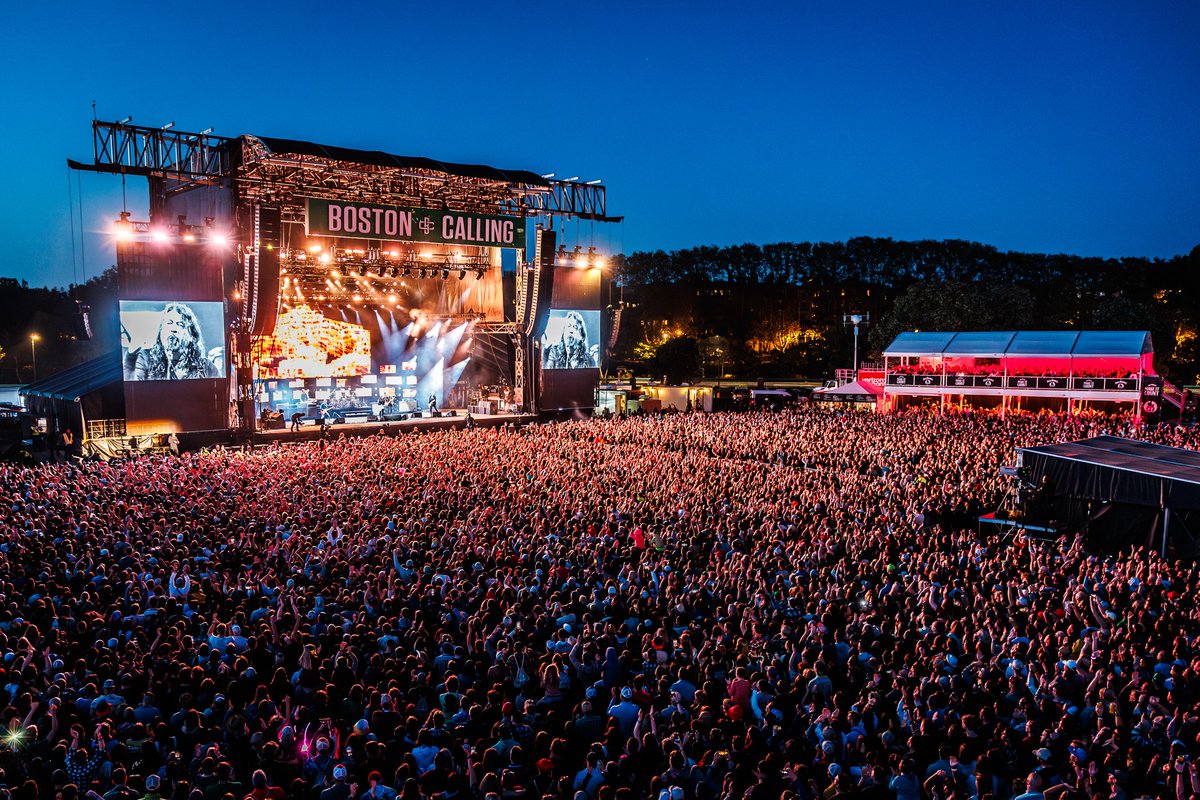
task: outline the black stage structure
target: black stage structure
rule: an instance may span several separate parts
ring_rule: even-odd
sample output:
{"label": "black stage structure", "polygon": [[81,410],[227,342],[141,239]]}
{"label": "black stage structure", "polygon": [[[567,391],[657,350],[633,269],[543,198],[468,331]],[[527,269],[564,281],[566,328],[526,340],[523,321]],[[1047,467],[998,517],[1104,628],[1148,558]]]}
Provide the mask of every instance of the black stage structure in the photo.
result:
{"label": "black stage structure", "polygon": [[1034,483],[1051,485],[1062,517],[1072,527],[1086,528],[1089,547],[1100,552],[1114,552],[1134,546],[1157,549],[1165,558],[1169,551],[1179,558],[1195,559],[1200,553],[1200,452],[1111,436],[1099,436],[1084,440],[1018,450],[1018,461]]}
{"label": "black stage structure", "polygon": [[[256,135],[229,137],[121,122],[93,121],[93,162],[68,161],[70,168],[148,179],[149,221],[135,221],[126,210],[115,223],[121,307],[148,320],[157,301],[165,319],[167,301],[220,309],[221,331],[204,339],[212,363],[185,380],[159,379],[123,340],[125,414],[130,432],[194,431],[253,426],[264,397],[274,407],[289,391],[309,401],[314,392],[382,400],[385,379],[410,414],[426,410],[426,398],[436,394],[437,406],[466,406],[452,400],[449,376],[430,391],[420,379],[410,387],[399,373],[413,361],[406,355],[377,358],[378,333],[371,335],[370,366],[312,382],[311,376],[273,366],[268,389],[259,373],[265,354],[286,365],[295,352],[278,355],[277,328],[294,332],[303,325],[282,316],[297,308],[316,311],[327,342],[358,322],[386,319],[392,333],[417,327],[410,338],[459,330],[446,364],[470,349],[472,368],[489,361],[507,385],[502,402],[513,413],[592,407],[605,343],[616,337],[609,320],[587,338],[603,349],[591,361],[558,359],[552,372],[543,372],[552,333],[601,318],[602,255],[577,245],[570,253],[557,241],[568,219],[605,223],[621,221],[607,212],[606,189],[599,181],[559,180],[549,175]],[[502,270],[503,251],[515,252],[515,271]],[[306,406],[296,399],[286,412],[304,413]],[[351,355],[364,361],[364,345]]]}

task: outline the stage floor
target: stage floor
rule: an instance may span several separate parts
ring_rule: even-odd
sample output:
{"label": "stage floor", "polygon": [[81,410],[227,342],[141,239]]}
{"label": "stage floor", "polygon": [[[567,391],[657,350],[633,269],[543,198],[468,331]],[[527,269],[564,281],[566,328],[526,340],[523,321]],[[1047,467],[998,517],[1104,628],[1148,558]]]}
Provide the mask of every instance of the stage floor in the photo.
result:
{"label": "stage floor", "polygon": [[[382,430],[388,433],[464,428],[466,424],[466,409],[454,409],[456,416],[444,416],[449,410],[439,417],[423,417],[401,421],[350,422],[328,425],[326,438],[335,438],[340,435],[353,436],[366,436],[378,434]],[[254,444],[268,444],[276,442],[311,441],[321,438],[320,426],[311,420],[306,420],[298,431],[291,431],[288,426],[282,429],[254,432]],[[484,415],[472,413],[472,419],[477,427],[493,427],[508,424],[522,425],[537,421],[537,414],[506,414]]]}

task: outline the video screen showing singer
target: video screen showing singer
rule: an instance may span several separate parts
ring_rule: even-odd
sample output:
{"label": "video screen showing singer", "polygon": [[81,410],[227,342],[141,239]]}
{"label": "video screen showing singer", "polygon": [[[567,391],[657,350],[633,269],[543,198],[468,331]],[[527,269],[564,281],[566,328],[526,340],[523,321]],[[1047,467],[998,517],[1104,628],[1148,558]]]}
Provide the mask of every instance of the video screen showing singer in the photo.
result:
{"label": "video screen showing singer", "polygon": [[[157,324],[148,342],[143,334],[140,343],[135,343],[131,330],[136,327],[145,328],[147,312],[143,309],[127,309],[132,303],[122,305],[122,336],[128,348],[125,359],[125,381],[140,381],[184,380],[221,377],[224,347],[205,348],[204,330],[197,312],[188,304],[168,301],[157,315]],[[220,306],[215,303],[204,303],[200,306]],[[142,306],[151,304],[137,303]]]}
{"label": "video screen showing singer", "polygon": [[[591,326],[585,321],[583,313],[574,310],[566,311],[551,310],[550,328],[542,338],[542,368],[547,369],[586,369],[599,367],[599,345],[594,343],[589,335],[589,327],[595,328],[595,338],[598,338],[599,318],[598,311],[585,312],[595,317]],[[553,325],[558,327],[558,341],[553,338]]]}

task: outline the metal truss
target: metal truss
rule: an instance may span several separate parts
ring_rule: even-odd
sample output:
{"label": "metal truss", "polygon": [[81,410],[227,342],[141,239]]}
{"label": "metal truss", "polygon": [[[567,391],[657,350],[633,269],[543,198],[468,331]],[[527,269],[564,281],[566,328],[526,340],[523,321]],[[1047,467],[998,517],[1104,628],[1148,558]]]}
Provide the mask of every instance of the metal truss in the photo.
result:
{"label": "metal truss", "polygon": [[546,186],[452,175],[430,169],[376,166],[293,154],[274,154],[254,136],[228,137],[95,120],[93,126],[94,164],[68,161],[72,168],[175,180],[185,183],[216,183],[233,177],[244,199],[282,208],[285,222],[302,221],[304,196],[484,213],[573,218],[609,222],[623,219],[606,215],[606,187],[597,183],[550,180]]}
{"label": "metal truss", "polygon": [[513,197],[502,205],[505,213],[527,216],[558,216],[605,222],[620,222],[624,217],[609,217],[606,210],[606,188],[601,184],[551,180],[549,188],[528,186],[514,187]]}
{"label": "metal truss", "polygon": [[510,322],[480,321],[475,324],[474,329],[477,333],[487,333],[517,335],[521,333],[521,327],[518,323]]}
{"label": "metal truss", "polygon": [[86,165],[69,161],[74,168],[202,183],[215,183],[230,176],[233,169],[231,139],[204,133],[193,133],[132,125],[93,120],[94,165]]}

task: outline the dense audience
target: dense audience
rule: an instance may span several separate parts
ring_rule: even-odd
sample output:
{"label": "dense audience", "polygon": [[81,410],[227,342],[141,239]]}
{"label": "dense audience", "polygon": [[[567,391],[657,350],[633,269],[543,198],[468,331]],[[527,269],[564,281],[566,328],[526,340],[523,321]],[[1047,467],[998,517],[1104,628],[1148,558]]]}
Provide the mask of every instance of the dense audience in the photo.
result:
{"label": "dense audience", "polygon": [[534,427],[435,432],[33,468],[0,465],[0,700],[7,732],[0,737],[0,798],[402,798],[406,800],[763,800],[877,796],[902,800],[1187,797],[1200,794],[1200,659],[1197,566],[1140,552],[1098,558],[1072,537],[1055,543],[975,531],[974,519],[998,505],[1010,486],[998,470],[1020,446],[1112,433],[1196,448],[1197,429],[1099,417],[823,413],[792,411],[593,420]]}

